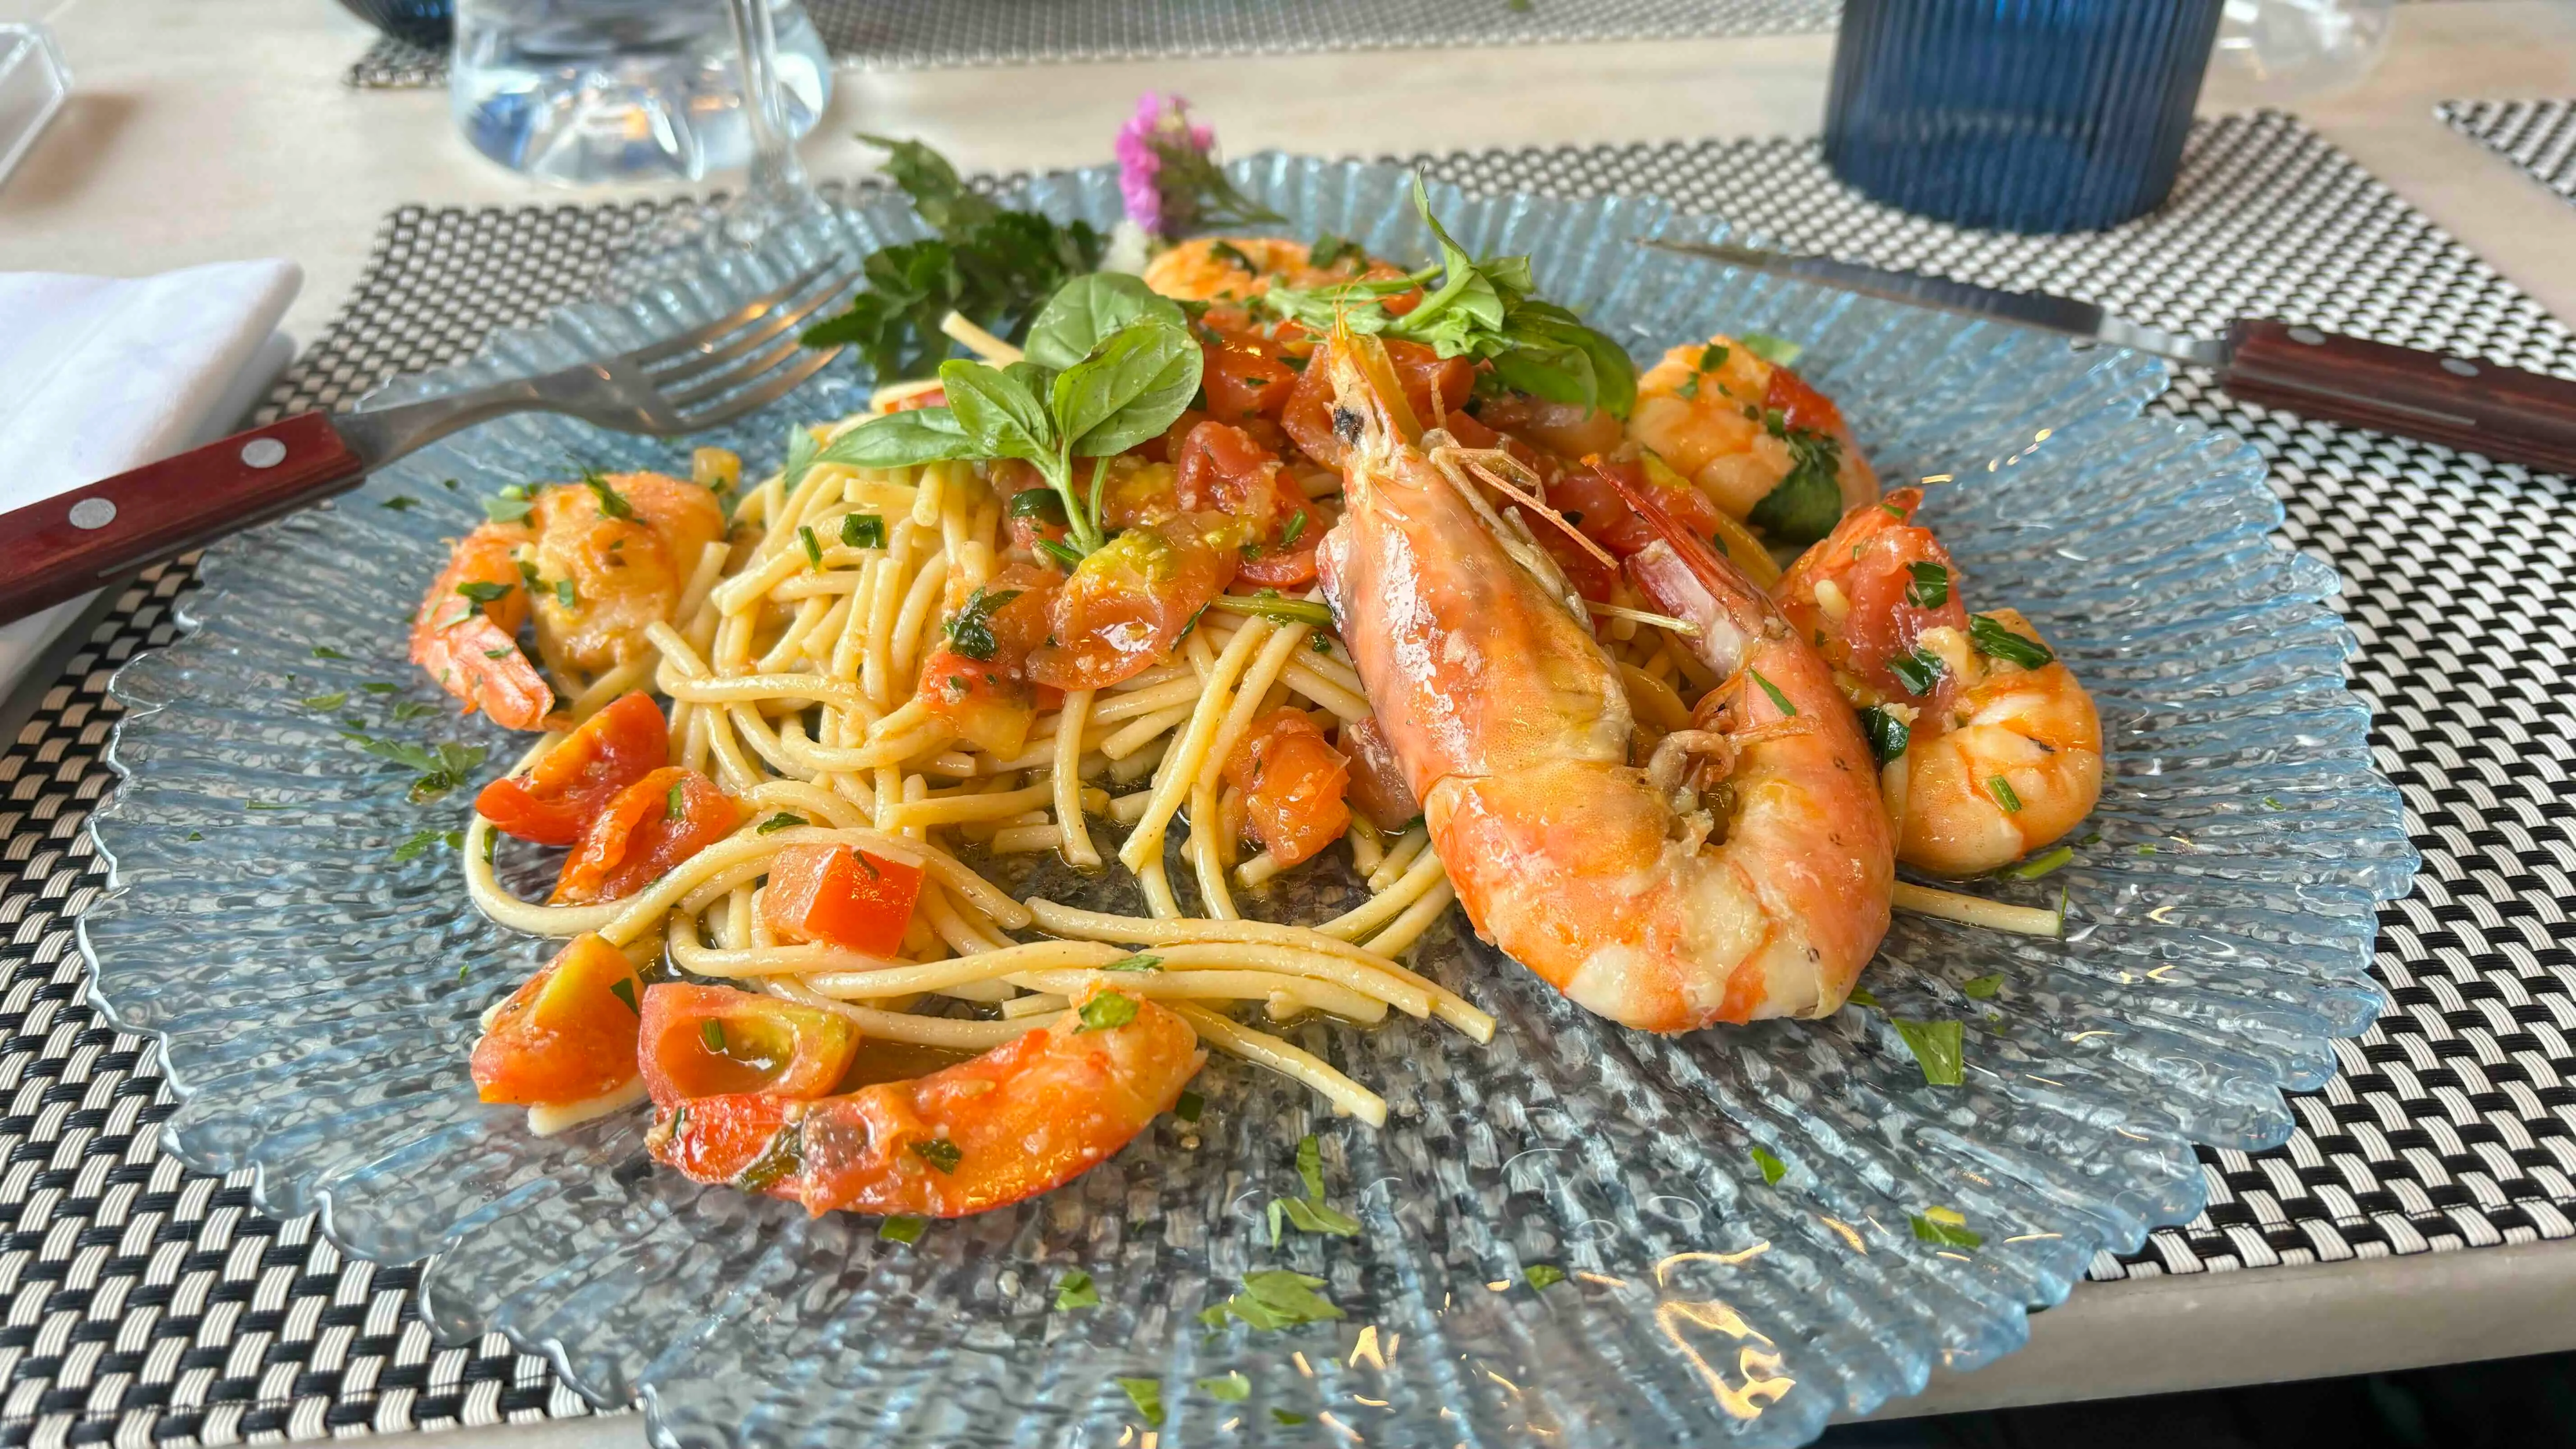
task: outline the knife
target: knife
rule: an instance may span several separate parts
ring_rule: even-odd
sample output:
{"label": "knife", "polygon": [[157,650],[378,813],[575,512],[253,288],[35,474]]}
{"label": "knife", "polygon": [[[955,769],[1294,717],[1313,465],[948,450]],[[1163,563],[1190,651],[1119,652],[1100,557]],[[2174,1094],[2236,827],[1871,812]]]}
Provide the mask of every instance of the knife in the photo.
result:
{"label": "knife", "polygon": [[1896,302],[2043,330],[2214,370],[2230,397],[2315,418],[2435,442],[2553,473],[2576,474],[2576,382],[2474,359],[2406,348],[2268,319],[2239,319],[2216,341],[2137,324],[2089,303],[2042,293],[2005,291],[1933,276],[1876,268],[1829,258],[1717,243],[1638,238],[1641,245]]}

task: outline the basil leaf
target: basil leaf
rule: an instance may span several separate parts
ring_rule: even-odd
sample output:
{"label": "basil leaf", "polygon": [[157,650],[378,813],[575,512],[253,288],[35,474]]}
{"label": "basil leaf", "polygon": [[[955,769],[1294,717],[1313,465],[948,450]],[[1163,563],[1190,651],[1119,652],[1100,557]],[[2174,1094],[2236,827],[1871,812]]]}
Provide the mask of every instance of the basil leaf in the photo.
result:
{"label": "basil leaf", "polygon": [[1056,423],[1075,457],[1112,456],[1166,431],[1198,392],[1203,365],[1202,351],[1186,330],[1155,320],[1135,322],[1110,338],[1096,353],[1056,376],[1051,393]]}
{"label": "basil leaf", "polygon": [[1028,361],[1059,371],[1073,367],[1095,352],[1111,337],[1136,321],[1154,318],[1185,329],[1187,318],[1177,303],[1154,292],[1139,277],[1118,273],[1096,273],[1075,278],[1055,293],[1032,319],[1024,349]]}
{"label": "basil leaf", "polygon": [[1041,400],[1019,379],[986,364],[953,359],[940,365],[939,373],[954,419],[971,449],[965,456],[1018,458],[1029,462],[1054,463],[1056,428]]}
{"label": "basil leaf", "polygon": [[1761,1173],[1766,1184],[1776,1186],[1788,1172],[1787,1164],[1760,1144],[1756,1144],[1750,1150],[1751,1158]]}
{"label": "basil leaf", "polygon": [[[909,466],[935,461],[975,456],[975,446],[949,409],[934,407],[902,411],[873,419],[846,433],[806,460],[806,466],[829,463],[876,469]],[[790,489],[805,470],[791,468]]]}
{"label": "basil leaf", "polygon": [[1159,1428],[1166,1421],[1159,1381],[1150,1378],[1134,1377],[1117,1377],[1114,1381],[1122,1389],[1141,1417],[1149,1427]]}
{"label": "basil leaf", "polygon": [[819,447],[810,428],[802,425],[795,425],[790,427],[786,457],[783,469],[783,486],[786,493],[792,495],[817,459]]}

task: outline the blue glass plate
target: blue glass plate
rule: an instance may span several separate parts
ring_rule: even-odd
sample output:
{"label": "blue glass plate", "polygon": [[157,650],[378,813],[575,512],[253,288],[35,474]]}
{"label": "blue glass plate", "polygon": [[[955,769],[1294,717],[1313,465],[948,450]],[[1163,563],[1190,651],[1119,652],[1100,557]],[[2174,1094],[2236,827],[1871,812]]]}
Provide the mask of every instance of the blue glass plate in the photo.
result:
{"label": "blue glass plate", "polygon": [[[2102,804],[2073,866],[1993,894],[2070,909],[2062,944],[1901,917],[1865,981],[1881,1008],[1665,1040],[1608,1027],[1469,940],[1443,934],[1422,964],[1502,1019],[1490,1047],[1420,1024],[1296,1032],[1391,1103],[1383,1131],[1325,1117],[1309,1094],[1230,1061],[1209,1066],[1200,1124],[1165,1121],[1106,1165],[1045,1199],[890,1243],[871,1221],[700,1188],[648,1164],[633,1117],[537,1140],[516,1111],[479,1105],[465,1073],[477,1013],[546,954],[469,909],[449,847],[396,848],[464,820],[463,792],[424,808],[403,799],[413,770],[357,751],[340,729],[494,749],[502,737],[452,713],[404,662],[404,618],[481,494],[587,465],[684,469],[685,449],[538,416],[491,423],[384,473],[358,494],[211,549],[183,639],[119,673],[118,794],[94,819],[113,885],[82,921],[100,1008],[121,1028],[154,1034],[180,1105],[163,1130],[171,1153],[210,1173],[256,1168],[258,1201],[281,1217],[320,1207],[335,1243],[381,1262],[440,1255],[421,1292],[443,1332],[505,1331],[603,1404],[643,1398],[666,1444],[1126,1445],[1145,1424],[1116,1377],[1160,1380],[1164,1444],[1314,1444],[1323,1415],[1370,1444],[1783,1445],[2023,1343],[2027,1308],[2058,1302],[2094,1254],[2195,1214],[2205,1191],[2191,1143],[2258,1149],[2292,1130],[2282,1090],[2317,1086],[2381,1003],[2368,971],[2377,904],[2402,892],[2414,866],[2394,789],[2373,771],[2328,568],[2272,542],[2280,511],[2248,446],[2193,422],[2139,416],[2165,379],[2156,361],[1738,273],[1629,245],[1639,234],[1718,238],[1725,228],[1649,200],[1471,199],[1435,186],[1434,202],[1473,249],[1531,254],[1541,285],[1647,356],[1719,328],[1795,338],[1887,478],[1939,477],[1928,509],[1982,597],[2028,611],[2095,691],[2112,753]],[[714,315],[809,263],[921,234],[906,208],[882,201],[720,263],[689,263],[494,342],[476,362],[387,389],[404,399],[627,347]],[[1399,258],[1431,254],[1394,169],[1264,156],[1235,170],[1303,236],[1327,228]],[[1199,1312],[1275,1266],[1315,1275],[1344,1318],[1281,1332],[1203,1328]],[[1268,1235],[1264,1205],[1297,1190],[1292,1144],[1319,1132],[1333,1193],[1366,1223],[1358,1239]],[[721,440],[771,468],[790,424],[852,409],[861,380],[841,369]],[[1930,1087],[1891,1018],[1965,1022],[1965,1084]],[[1096,169],[1030,183],[1035,205],[1105,225],[1118,213],[1114,177]],[[1099,1308],[1055,1312],[1054,1285],[1073,1269],[1093,1275]],[[1194,1384],[1239,1371],[1251,1392],[1235,1403]]]}

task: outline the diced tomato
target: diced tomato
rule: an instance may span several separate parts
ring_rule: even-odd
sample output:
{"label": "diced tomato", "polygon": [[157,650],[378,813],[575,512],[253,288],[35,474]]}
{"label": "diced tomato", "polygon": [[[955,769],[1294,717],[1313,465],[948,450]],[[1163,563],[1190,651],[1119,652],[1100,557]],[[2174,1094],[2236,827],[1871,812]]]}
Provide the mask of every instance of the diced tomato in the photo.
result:
{"label": "diced tomato", "polygon": [[890,402],[886,410],[891,412],[948,406],[944,389],[935,388]]}
{"label": "diced tomato", "polygon": [[572,846],[614,796],[643,775],[668,764],[668,724],[648,693],[640,690],[618,698],[579,726],[524,776],[499,779],[486,786],[477,797],[474,808],[506,834],[543,845]]}
{"label": "diced tomato", "polygon": [[752,1191],[766,1190],[795,1168],[795,1137],[779,1138],[796,1099],[755,1092],[691,1098],[660,1108],[646,1143],[655,1159],[700,1183],[737,1185]]}
{"label": "diced tomato", "polygon": [[[1474,363],[1466,357],[1443,358],[1429,345],[1391,339],[1384,345],[1406,397],[1423,426],[1434,426],[1442,417],[1462,411],[1474,386]],[[1436,393],[1438,406],[1432,402]]]}
{"label": "diced tomato", "polygon": [[1127,1006],[1122,1021],[1094,1027],[1079,1009],[970,1060],[911,1080],[884,1083],[812,1104],[799,1125],[800,1172],[776,1190],[817,1214],[837,1209],[954,1218],[1003,1206],[1058,1187],[1105,1161],[1172,1106],[1206,1058],[1187,1022],[1165,1006],[1097,987],[1082,1005],[1116,994]]}
{"label": "diced tomato", "polygon": [[1181,509],[1221,512],[1242,522],[1254,542],[1274,540],[1303,501],[1302,493],[1285,473],[1276,452],[1259,444],[1244,430],[1218,421],[1198,425],[1182,445],[1176,466],[1176,493]]}
{"label": "diced tomato", "polygon": [[1019,753],[1036,716],[1037,698],[1024,670],[1030,650],[1047,636],[1053,598],[1062,578],[1054,568],[1015,563],[1003,569],[953,611],[943,627],[945,641],[925,659],[917,685],[918,697],[931,714],[944,720],[980,749],[1006,756]]}
{"label": "diced tomato", "polygon": [[1342,723],[1339,732],[1341,749],[1350,762],[1349,802],[1383,832],[1405,829],[1423,811],[1383,729],[1372,717]]}
{"label": "diced tomato", "polygon": [[1786,427],[1814,432],[1838,435],[1844,433],[1844,421],[1835,403],[1811,387],[1787,367],[1775,366],[1765,392],[1764,408],[1780,410]]}
{"label": "diced tomato", "polygon": [[1223,765],[1226,781],[1244,792],[1244,807],[1254,832],[1266,850],[1284,866],[1303,862],[1346,832],[1352,818],[1346,799],[1350,779],[1349,760],[1327,742],[1304,712],[1284,706],[1250,725]]}
{"label": "diced tomato", "polygon": [[978,749],[1003,757],[1019,754],[1035,721],[1036,707],[1033,688],[1025,678],[995,663],[975,659],[943,647],[924,659],[917,696],[931,715],[942,720]]}
{"label": "diced tomato", "polygon": [[608,1093],[636,1076],[642,981],[624,953],[594,933],[575,937],[557,956],[506,1000],[473,1050],[470,1070],[482,1101],[526,1105],[569,1105]]}
{"label": "diced tomato", "polygon": [[1334,395],[1322,349],[1317,349],[1314,360],[1296,380],[1278,421],[1290,439],[1310,458],[1324,466],[1339,469],[1348,448],[1333,428]]}
{"label": "diced tomato", "polygon": [[846,845],[801,845],[784,848],[770,861],[768,882],[760,897],[759,916],[778,940],[794,943],[822,943],[876,956],[892,956],[900,947],[919,895],[923,873],[920,866],[878,856]]}
{"label": "diced tomato", "polygon": [[660,1108],[691,1099],[751,1093],[807,1101],[830,1092],[839,1082],[859,1044],[858,1028],[840,1014],[734,988],[665,982],[645,992],[636,1050],[647,1092]]}
{"label": "diced tomato", "polygon": [[1212,345],[1203,343],[1204,362],[1202,381],[1212,417],[1231,422],[1262,416],[1276,416],[1284,406],[1299,374],[1276,357],[1259,350],[1259,344]]}
{"label": "diced tomato", "polygon": [[562,867],[552,902],[559,904],[621,899],[633,894],[737,828],[750,812],[703,775],[685,768],[663,767],[645,775],[622,790],[593,821]]}
{"label": "diced tomato", "polygon": [[1068,690],[1104,688],[1163,662],[1192,620],[1233,579],[1240,562],[1241,525],[1215,515],[1199,514],[1171,519],[1153,528],[1131,528],[1085,559],[1054,599],[1049,643],[1030,652],[1026,674],[1038,683]]}
{"label": "diced tomato", "polygon": [[[1803,553],[1773,588],[1792,624],[1811,638],[1821,637],[1823,654],[1836,668],[1866,682],[1883,697],[1944,708],[1959,682],[1945,671],[1928,696],[1917,699],[1888,666],[1894,658],[1912,653],[1925,631],[1940,626],[1965,632],[1968,623],[1954,562],[1932,531],[1911,521],[1922,495],[1918,488],[1902,488],[1876,503],[1853,508],[1827,537]],[[1814,600],[1817,582],[1830,580],[1840,590],[1845,607],[1839,618],[1828,616]],[[1919,602],[1937,593],[1937,605]]]}
{"label": "diced tomato", "polygon": [[1619,558],[1628,558],[1655,540],[1655,531],[1624,502],[1607,475],[1612,471],[1655,498],[1681,524],[1698,537],[1710,537],[1718,526],[1717,505],[1705,494],[1684,482],[1662,483],[1635,461],[1609,462],[1596,457],[1564,470],[1548,489],[1547,502],[1576,521],[1577,528]]}

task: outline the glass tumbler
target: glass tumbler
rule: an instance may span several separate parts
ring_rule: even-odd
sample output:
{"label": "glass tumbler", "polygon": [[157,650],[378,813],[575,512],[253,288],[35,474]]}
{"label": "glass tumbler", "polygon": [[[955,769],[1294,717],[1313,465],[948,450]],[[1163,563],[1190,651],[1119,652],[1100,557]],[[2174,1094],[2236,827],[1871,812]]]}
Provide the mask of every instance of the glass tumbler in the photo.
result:
{"label": "glass tumbler", "polygon": [[[470,145],[500,163],[539,179],[560,183],[698,181],[712,172],[743,168],[751,161],[755,144],[745,114],[741,53],[725,0],[458,0],[450,84],[451,111]],[[828,102],[832,71],[822,40],[798,0],[770,0],[781,111],[790,137],[810,131]]]}
{"label": "glass tumbler", "polygon": [[2222,0],[1845,0],[1828,102],[1824,155],[1838,177],[1873,199],[1959,225],[2027,232],[2060,232],[2106,228],[2161,204],[2173,183],[2222,9]]}

